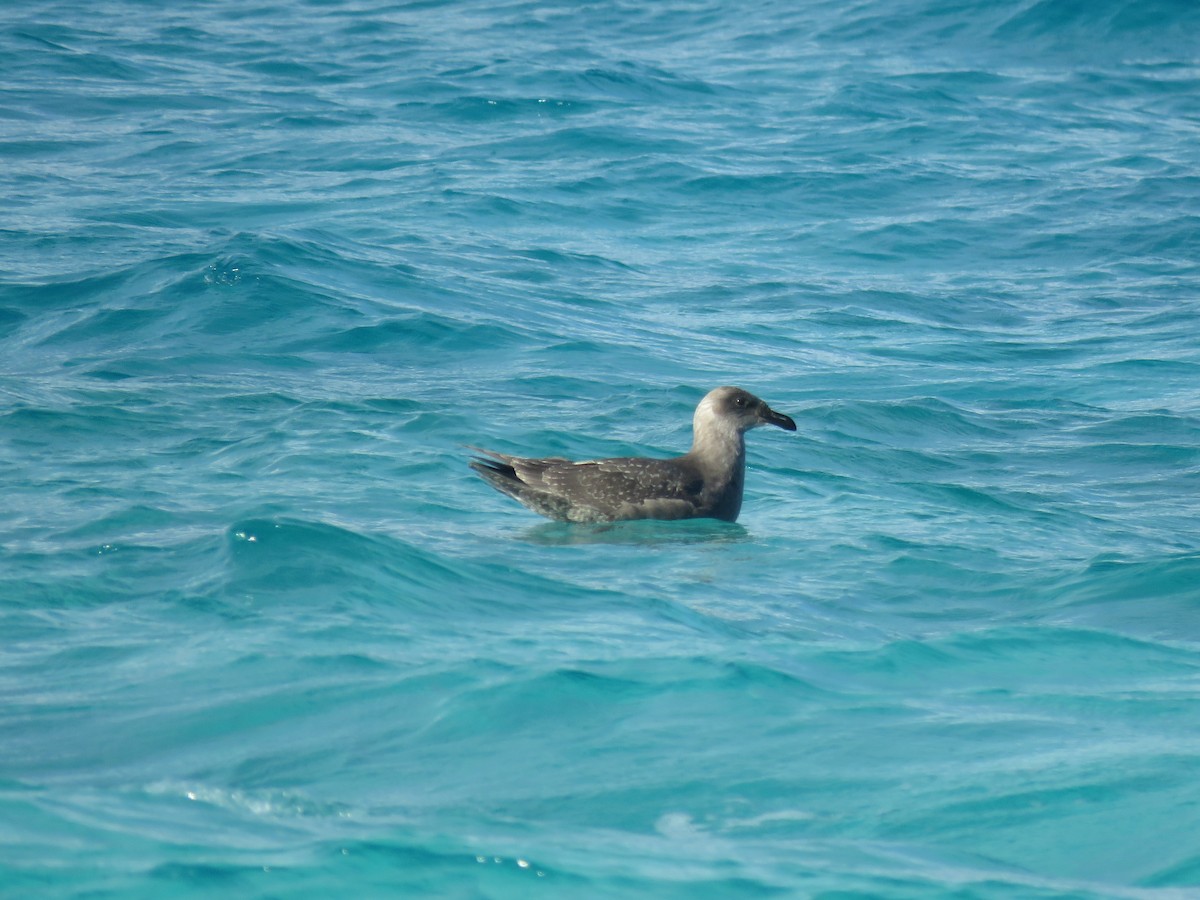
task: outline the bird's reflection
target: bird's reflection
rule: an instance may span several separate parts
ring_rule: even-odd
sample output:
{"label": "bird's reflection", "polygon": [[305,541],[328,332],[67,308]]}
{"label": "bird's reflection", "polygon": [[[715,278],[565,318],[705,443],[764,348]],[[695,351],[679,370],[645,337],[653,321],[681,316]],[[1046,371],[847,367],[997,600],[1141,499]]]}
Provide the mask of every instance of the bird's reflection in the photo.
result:
{"label": "bird's reflection", "polygon": [[553,522],[533,526],[521,533],[520,538],[530,543],[553,546],[596,544],[663,545],[710,543],[732,543],[750,540],[750,533],[742,525],[709,519],[693,519],[680,521],[640,520],[595,524],[580,524]]}

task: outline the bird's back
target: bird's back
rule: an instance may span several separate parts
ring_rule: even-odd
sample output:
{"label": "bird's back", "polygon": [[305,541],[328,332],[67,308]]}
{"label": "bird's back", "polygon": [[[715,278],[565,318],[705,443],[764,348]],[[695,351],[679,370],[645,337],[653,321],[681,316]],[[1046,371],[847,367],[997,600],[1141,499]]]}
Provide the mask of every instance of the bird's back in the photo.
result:
{"label": "bird's back", "polygon": [[563,521],[598,522],[640,518],[677,519],[708,515],[703,506],[704,479],[686,457],[662,460],[630,457],[574,462],[560,458],[528,459],[483,450],[490,458],[475,458],[471,466],[495,487],[540,514]]}

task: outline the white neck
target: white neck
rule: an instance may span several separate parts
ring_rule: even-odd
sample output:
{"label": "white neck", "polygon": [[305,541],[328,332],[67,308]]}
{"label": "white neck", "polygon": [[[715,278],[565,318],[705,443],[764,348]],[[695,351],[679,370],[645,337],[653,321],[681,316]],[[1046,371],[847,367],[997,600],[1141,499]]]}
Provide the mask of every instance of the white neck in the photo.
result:
{"label": "white neck", "polygon": [[744,468],[745,452],[743,431],[732,419],[716,415],[707,396],[696,409],[693,422],[693,443],[689,456],[698,461],[703,460],[705,468],[714,472],[721,471],[731,472],[734,479],[739,479]]}

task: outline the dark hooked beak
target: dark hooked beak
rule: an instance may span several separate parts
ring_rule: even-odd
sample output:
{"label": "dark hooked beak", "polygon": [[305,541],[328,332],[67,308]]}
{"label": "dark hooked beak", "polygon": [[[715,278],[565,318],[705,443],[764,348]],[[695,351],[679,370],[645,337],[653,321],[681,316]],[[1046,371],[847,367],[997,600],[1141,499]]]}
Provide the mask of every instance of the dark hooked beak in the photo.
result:
{"label": "dark hooked beak", "polygon": [[797,427],[793,419],[788,416],[773,410],[764,404],[759,414],[760,420],[765,424],[774,425],[788,431],[796,431]]}

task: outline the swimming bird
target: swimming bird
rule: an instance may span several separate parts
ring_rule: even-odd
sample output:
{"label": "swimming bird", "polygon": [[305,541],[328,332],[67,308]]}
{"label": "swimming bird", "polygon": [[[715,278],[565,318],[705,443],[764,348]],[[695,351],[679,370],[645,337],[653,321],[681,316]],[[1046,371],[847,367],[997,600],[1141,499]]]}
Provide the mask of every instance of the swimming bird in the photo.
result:
{"label": "swimming bird", "polygon": [[576,462],[563,458],[524,458],[472,447],[485,456],[472,458],[469,465],[494,487],[535,512],[555,520],[584,523],[612,522],[617,520],[714,518],[734,523],[742,505],[745,471],[744,432],[763,425],[772,425],[794,432],[797,426],[792,418],[771,409],[765,402],[741,388],[726,386],[711,390],[697,406],[693,420],[693,442],[690,451],[682,456],[666,459],[627,457]]}

